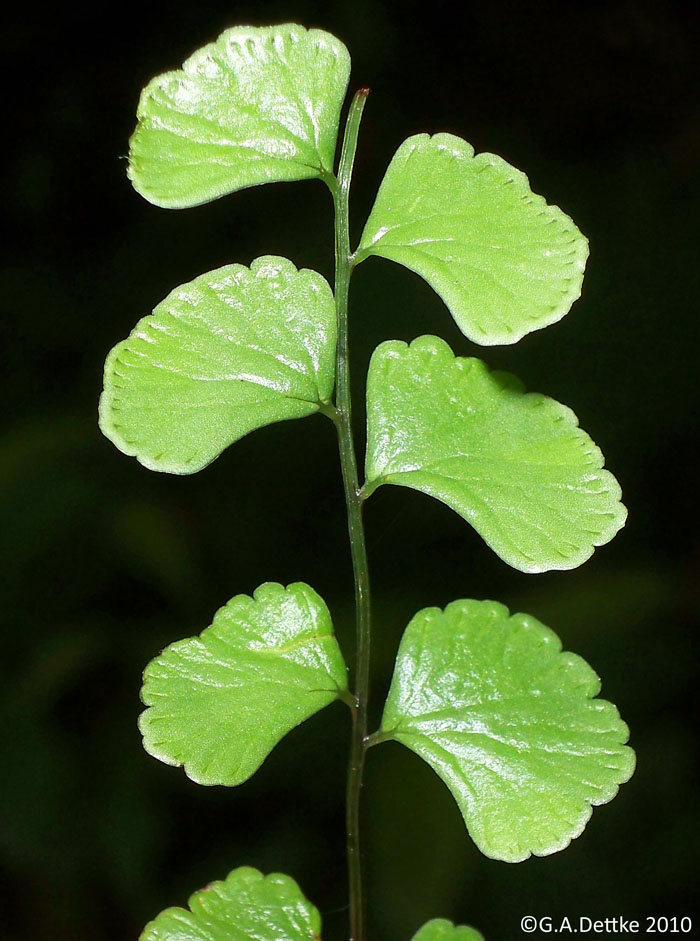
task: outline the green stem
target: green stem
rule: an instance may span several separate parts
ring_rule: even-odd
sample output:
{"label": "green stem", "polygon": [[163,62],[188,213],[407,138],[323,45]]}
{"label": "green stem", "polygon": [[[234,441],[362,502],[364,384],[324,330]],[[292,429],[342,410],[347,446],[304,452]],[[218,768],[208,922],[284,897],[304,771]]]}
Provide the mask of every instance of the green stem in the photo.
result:
{"label": "green stem", "polygon": [[347,857],[350,905],[350,941],[365,941],[365,913],[360,846],[360,798],[366,748],[370,669],[370,600],[368,564],[362,516],[362,503],[353,435],[348,346],[348,305],[349,283],[354,260],[350,247],[349,224],[349,192],[360,122],[369,89],[363,88],[355,94],[348,113],[337,179],[332,185],[335,207],[335,294],[338,334],[336,369],[336,424],[345,494],[355,591],[356,633],[355,696],[346,798]]}

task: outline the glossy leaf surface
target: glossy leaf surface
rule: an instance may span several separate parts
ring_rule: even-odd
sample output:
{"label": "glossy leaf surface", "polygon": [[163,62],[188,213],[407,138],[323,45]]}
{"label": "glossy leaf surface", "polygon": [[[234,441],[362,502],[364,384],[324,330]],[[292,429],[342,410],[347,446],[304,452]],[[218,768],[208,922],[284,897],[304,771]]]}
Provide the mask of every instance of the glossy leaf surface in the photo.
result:
{"label": "glossy leaf surface", "polygon": [[312,941],[320,938],[321,919],[318,911],[303,895],[296,882],[286,875],[274,874],[263,876],[258,870],[248,867],[241,867],[230,873],[226,880],[215,882],[190,897],[188,909],[172,907],[165,910],[141,932],[140,941],[257,941]]}
{"label": "glossy leaf surface", "polygon": [[373,254],[392,259],[423,277],[444,300],[461,330],[474,342],[486,345],[514,343],[526,334],[560,320],[579,296],[589,246],[569,216],[531,192],[527,177],[499,157],[489,153],[475,154],[470,144],[450,134],[420,135],[406,140],[390,163],[362,237],[358,259]]}
{"label": "glossy leaf surface", "polygon": [[413,937],[413,941],[484,941],[483,936],[473,928],[466,926],[457,926],[445,919],[433,919],[425,924]]}
{"label": "glossy leaf surface", "polygon": [[479,359],[455,357],[444,341],[428,336],[417,339],[409,346],[396,340],[381,344],[373,354],[368,375],[367,396],[368,413],[367,492],[384,483],[410,487],[440,499],[467,520],[504,561],[525,573],[577,567],[592,554],[594,547],[608,542],[624,523],[626,512],[620,501],[620,489],[614,477],[603,468],[603,455],[579,426],[572,410],[543,395],[525,392],[519,381],[508,373],[492,372]]}
{"label": "glossy leaf surface", "polygon": [[287,587],[268,582],[257,589],[253,597],[238,595],[216,613],[212,624],[201,635],[171,644],[145,668],[142,699],[147,708],[139,722],[146,751],[167,764],[183,766],[187,775],[199,784],[236,786],[249,778],[284,735],[347,690],[347,673],[325,602],[307,585],[298,582]]}
{"label": "glossy leaf surface", "polygon": [[562,651],[558,637],[534,618],[523,614],[509,615],[507,608],[495,602],[464,601],[419,612],[411,621],[402,640],[382,722],[383,735],[401,742],[427,761],[447,785],[457,801],[472,839],[487,856],[512,862],[561,850],[583,831],[593,807],[610,801],[634,770],[634,753],[625,744],[629,732],[612,703],[596,699],[601,683],[592,669],[577,655]]}
{"label": "glossy leaf surface", "polygon": [[239,27],[224,32],[217,41],[200,49],[184,63],[183,69],[162,74],[151,81],[142,93],[138,109],[138,125],[131,139],[128,174],[138,192],[152,203],[167,208],[183,208],[197,205],[246,187],[264,183],[314,178],[332,172],[340,112],[348,83],[351,60],[345,47],[337,38],[321,30],[307,30],[296,24],[268,27]]}
{"label": "glossy leaf surface", "polygon": [[311,415],[331,398],[334,383],[336,328],[333,294],[323,276],[306,268],[298,271],[290,261],[272,255],[256,259],[249,268],[235,264],[207,273],[178,288],[137,324],[130,336],[111,351],[105,366],[104,392],[100,404],[100,427],[118,448],[151,469],[179,474],[194,473],[210,463],[229,445],[254,429],[277,421]]}

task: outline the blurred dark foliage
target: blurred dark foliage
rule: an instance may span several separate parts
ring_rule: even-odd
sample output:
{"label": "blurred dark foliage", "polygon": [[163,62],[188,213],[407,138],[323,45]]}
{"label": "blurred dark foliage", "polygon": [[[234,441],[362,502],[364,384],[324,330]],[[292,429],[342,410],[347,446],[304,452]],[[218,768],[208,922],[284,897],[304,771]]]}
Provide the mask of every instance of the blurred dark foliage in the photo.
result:
{"label": "blurred dark foliage", "polygon": [[352,289],[354,376],[359,403],[370,350],[382,339],[434,332],[572,406],[622,481],[631,515],[626,529],[581,570],[529,578],[504,566],[454,513],[418,494],[388,487],[368,504],[367,520],[376,602],[374,712],[378,713],[401,631],[415,609],[461,597],[492,597],[540,617],[593,664],[630,725],[640,764],[635,777],[565,853],[512,866],[484,859],[471,844],[445,786],[411,753],[391,744],[370,752],[364,810],[372,937],[405,940],[425,918],[440,915],[472,922],[492,941],[514,941],[522,915],[687,915],[697,880],[699,831],[695,725],[699,540],[692,509],[697,487],[698,242],[700,129],[697,3],[614,1],[596,3],[403,3],[369,0],[199,3],[24,7],[4,28],[5,209],[8,226],[1,279],[5,431],[0,465],[4,600],[0,862],[3,872],[0,932],[13,941],[132,939],[158,910],[243,863],[291,873],[323,912],[327,941],[346,937],[343,800],[348,724],[344,708],[335,705],[289,735],[250,782],[235,791],[200,788],[144,754],[136,727],[141,669],[166,643],[202,630],[218,605],[266,580],[307,580],[329,600],[344,648],[351,648],[351,579],[333,429],[322,417],[271,427],[247,437],[193,479],[152,474],[116,451],[96,429],[103,357],[173,286],[224,263],[276,252],[331,276],[331,203],[320,182],[259,187],[185,213],[155,210],[126,183],[124,158],[141,85],[232,24],[296,21],[334,31],[354,56],[352,86],[373,86],[361,137],[353,195],[357,233],[392,152],[406,136],[421,131],[450,130],[528,171],[534,189],[566,209],[590,238],[592,251],[583,297],[564,321],[511,347],[476,350],[460,335],[440,300],[415,275],[373,259],[358,270]]}

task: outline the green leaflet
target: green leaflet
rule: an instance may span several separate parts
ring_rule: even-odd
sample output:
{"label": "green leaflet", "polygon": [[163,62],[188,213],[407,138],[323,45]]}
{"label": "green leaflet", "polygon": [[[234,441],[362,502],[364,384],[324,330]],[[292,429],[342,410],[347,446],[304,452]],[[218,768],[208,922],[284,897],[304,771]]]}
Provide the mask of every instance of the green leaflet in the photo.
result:
{"label": "green leaflet", "polygon": [[510,613],[499,603],[463,600],[452,603],[443,611],[432,607],[415,614],[402,639],[381,725],[383,737],[398,740],[426,760],[449,787],[459,806],[472,839],[485,855],[512,863],[561,850],[582,833],[594,806],[610,801],[634,770],[634,752],[624,745],[629,733],[613,704],[595,698],[601,687],[596,673],[577,655],[562,651],[558,636],[531,616]]}
{"label": "green leaflet", "polygon": [[253,597],[238,595],[216,613],[212,624],[198,636],[171,644],[145,668],[142,699],[147,708],[138,721],[147,752],[169,765],[183,765],[187,775],[198,784],[236,786],[251,777],[283,735],[347,691],[347,671],[333,631],[330,615],[324,601],[307,585],[298,582],[287,587],[268,582],[257,589]]}
{"label": "green leaflet", "polygon": [[153,79],[142,93],[138,109],[138,125],[131,139],[128,174],[138,192],[152,203],[167,208],[184,208],[204,203],[240,189],[262,183],[308,179],[332,173],[340,113],[349,78],[350,60],[346,47],[336,38],[325,32],[288,24],[274,27],[241,27],[225,31],[215,42],[200,49],[185,62],[181,70],[166,73]]}
{"label": "green leaflet", "polygon": [[455,357],[443,340],[428,336],[416,339],[410,346],[398,341],[385,342],[375,350],[370,364],[367,386],[368,434],[365,493],[370,493],[381,484],[389,483],[420,490],[446,503],[471,524],[502,559],[519,570],[529,573],[574,568],[589,558],[595,547],[609,542],[627,518],[616,479],[603,467],[603,455],[580,427],[572,411],[543,394],[526,393],[518,380],[507,373],[491,372],[481,360]]}
{"label": "green leaflet", "polygon": [[456,926],[450,921],[443,919],[433,919],[425,924],[414,936],[412,941],[484,941],[483,936],[473,928],[466,926]]}
{"label": "green leaflet", "polygon": [[530,190],[527,177],[499,157],[488,153],[476,155],[468,142],[449,134],[419,135],[405,140],[394,157],[381,185],[359,247],[358,262],[372,254],[392,259],[422,276],[444,300],[461,330],[474,342],[485,345],[514,343],[528,333],[560,320],[579,296],[589,246],[570,218]]}
{"label": "green leaflet", "polygon": [[321,929],[320,913],[303,895],[295,881],[286,875],[274,874],[264,876],[255,868],[241,867],[230,873],[226,880],[215,882],[190,897],[188,909],[174,907],[166,909],[147,925],[140,937],[140,941],[271,941],[319,941]]}
{"label": "green leaflet", "polygon": [[285,258],[267,256],[256,259],[249,268],[233,264],[208,273],[174,290],[149,316],[141,320],[128,338],[113,349],[106,362],[103,394],[100,403],[100,427],[118,448],[152,470],[188,475],[201,469],[242,436],[269,423],[311,415],[330,400],[334,386],[336,323],[333,295],[325,279],[313,270],[298,270]]}
{"label": "green leaflet", "polygon": [[[140,941],[280,941],[321,941],[321,918],[317,909],[306,899],[295,881],[288,876],[276,873],[265,876],[252,867],[240,867],[230,873],[226,880],[215,882],[189,897],[189,909],[174,907],[166,909],[147,925],[140,937]],[[472,928],[457,926],[443,919],[434,919],[424,925],[414,936],[413,941],[483,941],[482,935]]]}

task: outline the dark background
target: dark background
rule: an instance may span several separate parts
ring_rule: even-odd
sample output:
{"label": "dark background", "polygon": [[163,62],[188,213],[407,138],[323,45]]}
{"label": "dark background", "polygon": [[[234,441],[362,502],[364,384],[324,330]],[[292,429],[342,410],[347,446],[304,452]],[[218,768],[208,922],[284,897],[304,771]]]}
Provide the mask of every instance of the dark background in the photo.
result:
{"label": "dark background", "polygon": [[161,909],[241,864],[291,873],[322,911],[327,941],[346,937],[343,796],[348,729],[346,710],[335,704],[290,734],[249,782],[235,791],[201,788],[144,754],[136,727],[141,669],[168,642],[200,631],[226,599],[268,580],[309,582],[328,600],[347,654],[352,650],[351,578],[333,428],[321,417],[269,427],[242,440],[201,474],[182,479],[148,472],[100,436],[95,417],[104,355],[175,285],[223,264],[273,252],[332,276],[331,202],[319,181],[259,187],[184,213],[157,210],[138,197],[126,181],[124,157],[141,86],[232,24],[295,21],[328,29],[346,41],[354,60],[351,87],[373,86],[361,133],[353,194],[356,237],[393,150],[413,132],[448,130],[528,171],[533,188],[570,213],[592,244],[583,297],[562,322],[511,347],[476,349],[459,333],[443,304],[419,278],[387,261],[369,260],[354,277],[350,310],[358,416],[368,355],[380,340],[438,332],[461,354],[476,354],[573,407],[623,484],[630,517],[626,529],[579,571],[531,577],[507,568],[450,510],[408,489],[384,488],[369,502],[366,513],[376,607],[373,712],[379,713],[401,631],[416,609],[462,597],[493,598],[543,619],[594,666],[630,726],[640,765],[634,778],[565,852],[513,866],[486,859],[471,844],[448,790],[418,758],[394,744],[370,752],[363,813],[372,937],[407,941],[425,919],[439,915],[474,923],[490,941],[516,941],[521,915],[687,915],[697,875],[700,830],[692,708],[695,702],[698,529],[691,518],[697,478],[696,403],[700,131],[697,4],[690,3],[454,3],[310,2],[200,2],[94,5],[92,13],[68,4],[43,15],[29,5],[5,27],[3,110],[5,170],[3,200],[9,223],[1,274],[4,425],[0,465],[4,596],[0,862],[4,871],[0,931],[12,941],[131,939]]}

